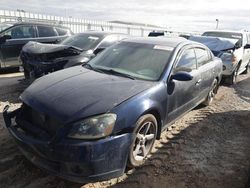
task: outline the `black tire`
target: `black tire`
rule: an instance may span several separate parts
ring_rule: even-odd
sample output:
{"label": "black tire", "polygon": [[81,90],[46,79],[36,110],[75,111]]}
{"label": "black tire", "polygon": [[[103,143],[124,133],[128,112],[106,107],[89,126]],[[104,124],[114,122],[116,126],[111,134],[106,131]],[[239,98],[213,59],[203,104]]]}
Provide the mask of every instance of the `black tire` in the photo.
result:
{"label": "black tire", "polygon": [[25,79],[30,79],[30,74],[28,70],[24,68],[24,73]]}
{"label": "black tire", "polygon": [[216,92],[217,94],[218,86],[218,82],[216,78],[213,82],[212,86],[207,96],[205,101],[203,103],[204,105],[208,106],[213,102]]}
{"label": "black tire", "polygon": [[240,65],[239,63],[233,72],[232,75],[229,76],[227,80],[227,83],[231,85],[233,85],[237,83],[238,72]]}
{"label": "black tire", "polygon": [[245,70],[241,73],[244,74],[248,74],[249,70],[249,67],[250,63],[248,63],[246,67],[245,66]]}
{"label": "black tire", "polygon": [[148,114],[141,116],[137,122],[135,127],[134,132],[136,135],[132,143],[129,153],[127,166],[132,167],[137,167],[143,164],[148,155],[149,153],[150,155],[153,146],[156,139],[157,133],[157,129],[158,127],[156,118],[151,114]]}

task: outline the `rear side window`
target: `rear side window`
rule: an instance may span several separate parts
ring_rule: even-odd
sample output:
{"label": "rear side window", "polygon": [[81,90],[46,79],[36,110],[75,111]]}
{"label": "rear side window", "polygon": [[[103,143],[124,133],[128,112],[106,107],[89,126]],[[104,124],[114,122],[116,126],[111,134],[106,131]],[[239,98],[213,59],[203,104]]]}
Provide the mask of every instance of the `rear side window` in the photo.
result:
{"label": "rear side window", "polygon": [[45,26],[37,26],[38,32],[39,37],[50,37],[57,36],[57,35],[53,27]]}
{"label": "rear side window", "polygon": [[197,65],[195,53],[193,48],[192,48],[185,50],[182,54],[176,66],[175,70],[176,72],[179,71],[187,71],[189,72],[193,70],[197,69]]}
{"label": "rear side window", "polygon": [[207,50],[200,48],[195,48],[195,52],[197,60],[198,66],[199,67],[206,64],[210,61],[211,57],[211,56]]}
{"label": "rear side window", "polygon": [[66,29],[60,28],[56,28],[56,30],[59,36],[62,36],[67,35],[68,31]]}
{"label": "rear side window", "polygon": [[12,39],[16,39],[29,38],[34,38],[36,34],[35,35],[35,30],[33,26],[24,25],[22,26],[18,26],[14,27],[6,32],[5,34],[8,35],[10,35]]}

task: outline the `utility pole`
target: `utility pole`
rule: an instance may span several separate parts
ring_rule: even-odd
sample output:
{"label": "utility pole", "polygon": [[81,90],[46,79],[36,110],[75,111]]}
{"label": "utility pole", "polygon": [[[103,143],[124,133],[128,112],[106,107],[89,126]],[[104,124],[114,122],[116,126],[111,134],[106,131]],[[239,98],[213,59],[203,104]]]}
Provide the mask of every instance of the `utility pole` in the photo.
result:
{"label": "utility pole", "polygon": [[218,29],[219,23],[219,19],[216,19],[216,29]]}

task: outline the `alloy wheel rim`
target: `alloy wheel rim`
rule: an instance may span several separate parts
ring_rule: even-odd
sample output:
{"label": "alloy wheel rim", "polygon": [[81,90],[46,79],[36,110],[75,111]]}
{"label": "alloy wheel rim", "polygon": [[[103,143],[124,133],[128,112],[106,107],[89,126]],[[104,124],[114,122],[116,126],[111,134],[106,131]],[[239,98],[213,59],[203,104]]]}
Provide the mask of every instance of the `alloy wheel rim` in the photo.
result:
{"label": "alloy wheel rim", "polygon": [[154,142],[155,137],[156,133],[155,127],[152,122],[147,122],[143,124],[139,130],[136,135],[136,138],[134,143],[133,152],[133,156],[136,161],[142,161],[145,159],[149,152]]}

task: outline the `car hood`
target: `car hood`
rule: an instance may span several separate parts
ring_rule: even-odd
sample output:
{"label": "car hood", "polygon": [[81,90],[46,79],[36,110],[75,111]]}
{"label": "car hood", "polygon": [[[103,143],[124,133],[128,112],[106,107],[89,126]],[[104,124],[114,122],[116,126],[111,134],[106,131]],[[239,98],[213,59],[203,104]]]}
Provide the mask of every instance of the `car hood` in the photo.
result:
{"label": "car hood", "polygon": [[218,37],[200,36],[192,36],[188,39],[190,40],[201,43],[205,45],[212,51],[219,52],[219,51],[223,51],[235,48],[235,46],[238,41],[238,39],[222,38]]}
{"label": "car hood", "polygon": [[39,54],[54,53],[59,51],[63,51],[68,50],[72,51],[76,53],[81,53],[83,50],[79,48],[71,46],[59,44],[47,44],[31,41],[30,41],[22,48],[22,52],[24,52],[32,54]]}
{"label": "car hood", "polygon": [[41,78],[36,81],[25,90],[20,97],[23,102],[33,108],[43,113],[51,116],[65,123],[67,123],[90,116],[107,112],[116,106],[137,94],[153,86],[156,83],[139,80],[132,80],[128,78],[120,77],[97,72],[84,68],[81,66],[78,66],[56,72],[57,73],[50,74]]}

